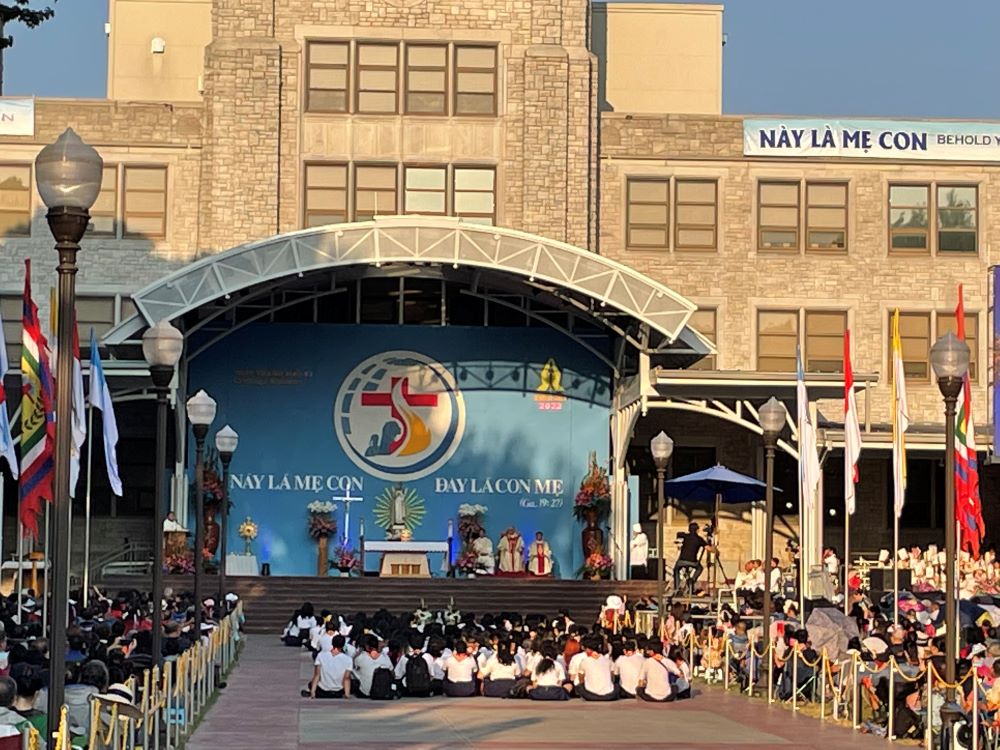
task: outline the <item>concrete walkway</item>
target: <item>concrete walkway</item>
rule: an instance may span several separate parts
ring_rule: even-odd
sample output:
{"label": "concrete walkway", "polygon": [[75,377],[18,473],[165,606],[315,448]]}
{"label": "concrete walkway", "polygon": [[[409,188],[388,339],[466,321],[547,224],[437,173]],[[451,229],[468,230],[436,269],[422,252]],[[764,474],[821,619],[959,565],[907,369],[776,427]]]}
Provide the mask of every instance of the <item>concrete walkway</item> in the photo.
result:
{"label": "concrete walkway", "polygon": [[863,735],[737,695],[724,694],[721,690],[705,689],[691,701],[678,704],[656,705],[630,701],[607,704],[587,704],[577,700],[558,704],[486,699],[407,699],[386,703],[355,699],[348,701],[311,701],[298,696],[312,672],[308,656],[281,646],[275,636],[249,636],[244,653],[229,683],[188,744],[188,750],[217,750],[221,748],[244,748],[248,750],[324,750],[328,748],[431,750],[541,750],[587,748],[642,750],[689,748],[693,750],[783,748],[787,750],[885,748],[885,740]]}

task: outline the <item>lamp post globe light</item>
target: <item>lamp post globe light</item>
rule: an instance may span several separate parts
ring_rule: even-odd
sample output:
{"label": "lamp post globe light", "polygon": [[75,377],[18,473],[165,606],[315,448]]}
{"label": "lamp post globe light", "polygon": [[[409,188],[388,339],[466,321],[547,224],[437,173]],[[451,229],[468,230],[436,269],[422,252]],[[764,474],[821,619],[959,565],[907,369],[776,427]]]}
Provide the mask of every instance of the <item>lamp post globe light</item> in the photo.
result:
{"label": "lamp post globe light", "polygon": [[164,319],[147,329],[143,335],[142,344],[143,355],[148,365],[156,398],[156,455],[154,471],[154,506],[153,523],[154,557],[152,595],[153,614],[152,637],[152,652],[155,665],[162,657],[162,614],[164,547],[163,522],[166,515],[165,502],[167,414],[169,387],[182,352],[184,339],[180,331]]}
{"label": "lamp post globe light", "polygon": [[215,443],[222,465],[222,484],[223,492],[221,513],[222,517],[219,579],[220,601],[225,601],[226,592],[226,571],[227,549],[229,490],[229,471],[232,457],[238,446],[238,433],[227,424],[215,434]]}
{"label": "lamp post globe light", "polygon": [[204,445],[209,425],[213,422],[216,414],[216,402],[204,390],[200,390],[187,401],[186,407],[188,419],[191,423],[196,445],[195,483],[196,503],[196,527],[194,561],[195,580],[194,591],[195,604],[194,637],[200,640],[202,619],[202,587],[204,535]]}
{"label": "lamp post globe light", "polygon": [[[89,211],[99,195],[104,162],[96,150],[87,144],[71,129],[67,129],[57,140],[41,149],[35,160],[36,187],[48,210],[46,215],[58,255],[58,290],[57,349],[62,352],[72,352],[75,321],[75,282],[77,252],[90,220]],[[48,717],[58,717],[64,699],[66,632],[68,616],[69,538],[70,513],[69,484],[71,430],[61,429],[56,432],[54,494],[52,511],[51,548],[46,550],[51,565],[52,583]],[[72,401],[73,357],[64,356],[57,359],[56,388],[56,419],[58,424],[67,425],[71,422]],[[49,727],[50,743],[59,723],[54,718]]]}
{"label": "lamp post globe light", "polygon": [[[955,565],[957,556],[955,478],[955,416],[957,399],[962,390],[969,365],[970,353],[968,345],[953,333],[949,332],[937,340],[930,350],[930,361],[945,403],[945,512],[946,558],[948,562],[945,573],[946,667],[944,679],[949,686],[955,683],[958,646],[957,598]],[[962,712],[961,706],[955,704],[955,688],[949,687],[946,691],[946,702],[941,711],[946,736],[950,736],[951,728],[955,720]]]}
{"label": "lamp post globe light", "polygon": [[665,614],[665,595],[666,587],[664,549],[664,518],[665,506],[664,483],[665,472],[674,449],[674,442],[664,431],[660,431],[650,442],[650,449],[657,472],[658,498],[657,531],[658,571],[658,622],[657,626],[658,632],[662,631]]}
{"label": "lamp post globe light", "polygon": [[776,444],[787,418],[787,411],[782,403],[773,396],[759,408],[758,416],[763,433],[766,463],[765,518],[765,530],[764,567],[765,575],[762,614],[762,636],[766,647],[770,632],[770,621],[772,606],[771,573],[770,565],[773,557],[774,475],[774,461]]}

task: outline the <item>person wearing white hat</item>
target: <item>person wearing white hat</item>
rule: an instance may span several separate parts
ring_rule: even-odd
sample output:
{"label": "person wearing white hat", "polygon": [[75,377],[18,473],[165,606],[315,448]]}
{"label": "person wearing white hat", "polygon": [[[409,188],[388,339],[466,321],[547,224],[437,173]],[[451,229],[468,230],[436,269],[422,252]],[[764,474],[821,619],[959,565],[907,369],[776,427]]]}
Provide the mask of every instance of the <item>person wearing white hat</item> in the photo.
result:
{"label": "person wearing white hat", "polygon": [[630,541],[630,553],[631,579],[647,579],[649,575],[649,571],[647,566],[649,546],[647,535],[644,532],[641,524],[637,523],[632,526],[633,535]]}

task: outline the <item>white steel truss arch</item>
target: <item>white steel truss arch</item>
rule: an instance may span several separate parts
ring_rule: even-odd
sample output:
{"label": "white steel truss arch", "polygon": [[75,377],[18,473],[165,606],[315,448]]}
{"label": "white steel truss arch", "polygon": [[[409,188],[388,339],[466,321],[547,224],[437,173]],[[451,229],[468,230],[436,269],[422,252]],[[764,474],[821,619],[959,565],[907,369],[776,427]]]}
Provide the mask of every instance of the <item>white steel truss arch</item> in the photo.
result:
{"label": "white steel truss arch", "polygon": [[449,217],[393,216],[366,222],[333,225],[290,233],[235,247],[189,265],[147,287],[132,297],[148,326],[162,319],[172,320],[213,301],[259,285],[321,269],[361,265],[408,264],[478,268],[513,275],[542,289],[553,288],[574,294],[579,305],[587,304],[590,315],[610,321],[616,315],[627,315],[672,341],[677,339],[696,306],[676,292],[622,264],[573,245],[506,228],[484,226]]}

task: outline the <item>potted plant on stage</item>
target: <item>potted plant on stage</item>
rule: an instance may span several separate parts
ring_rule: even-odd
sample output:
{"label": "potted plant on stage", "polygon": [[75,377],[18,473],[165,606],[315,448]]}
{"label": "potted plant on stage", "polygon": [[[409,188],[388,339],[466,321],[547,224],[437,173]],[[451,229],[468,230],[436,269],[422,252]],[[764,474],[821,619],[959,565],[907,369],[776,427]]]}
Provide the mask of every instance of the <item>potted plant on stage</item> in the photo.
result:
{"label": "potted plant on stage", "polygon": [[478,559],[477,554],[471,548],[467,548],[460,553],[455,563],[455,570],[460,574],[468,578],[475,578]]}
{"label": "potted plant on stage", "polygon": [[339,571],[340,577],[349,577],[352,572],[359,569],[360,565],[360,561],[357,554],[349,545],[345,543],[337,547],[334,553],[333,559],[330,560],[330,567],[335,568]]}
{"label": "potted plant on stage", "polygon": [[238,532],[240,538],[244,540],[245,548],[244,555],[250,556],[252,554],[251,543],[258,535],[258,526],[248,515],[245,520],[240,524]]}
{"label": "potted plant on stage", "polygon": [[[203,560],[212,560],[216,555],[220,542],[220,526],[215,517],[220,513],[224,495],[219,466],[219,458],[217,453],[213,448],[206,449],[204,465],[203,486],[203,527],[205,531],[203,556]],[[190,493],[193,498],[195,491],[195,485],[193,481],[190,485]]]}
{"label": "potted plant on stage", "polygon": [[329,538],[336,533],[336,522],[333,515],[336,505],[329,501],[323,501],[316,499],[306,507],[309,513],[308,528],[309,535],[317,541],[317,576],[322,577],[327,575],[329,564]]}
{"label": "potted plant on stage", "polygon": [[585,559],[604,548],[604,534],[599,525],[609,517],[611,508],[611,497],[609,476],[607,470],[597,462],[596,453],[591,451],[588,470],[575,497],[573,513],[576,519],[586,523],[581,536],[583,554]]}
{"label": "potted plant on stage", "polygon": [[613,566],[613,562],[610,556],[606,555],[600,547],[588,556],[578,572],[578,574],[581,578],[593,580],[609,579],[611,571]]}

